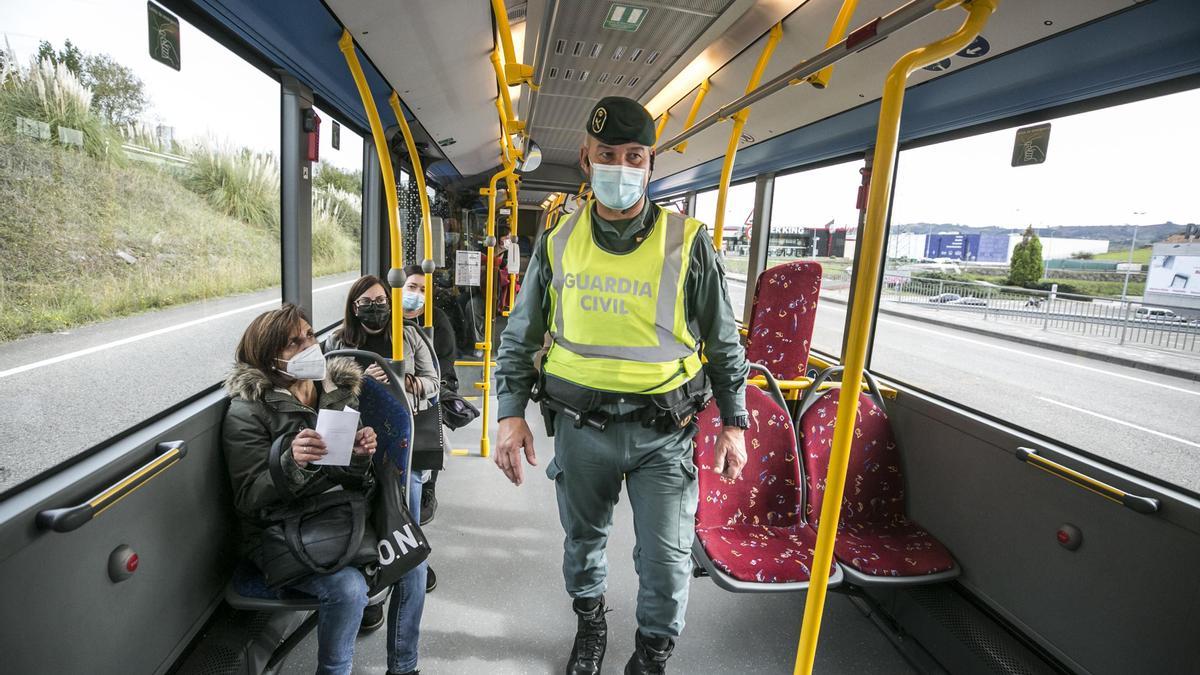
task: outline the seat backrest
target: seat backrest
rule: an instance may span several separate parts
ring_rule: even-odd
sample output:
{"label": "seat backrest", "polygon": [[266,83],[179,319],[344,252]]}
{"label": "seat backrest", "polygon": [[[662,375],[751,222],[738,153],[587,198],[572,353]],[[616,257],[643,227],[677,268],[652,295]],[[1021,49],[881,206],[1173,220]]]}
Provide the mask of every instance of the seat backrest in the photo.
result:
{"label": "seat backrest", "polygon": [[411,459],[412,418],[408,408],[406,397],[397,397],[387,387],[368,376],[363,376],[359,399],[359,408],[362,424],[371,427],[377,433],[377,446],[376,453],[382,453],[389,458],[398,466],[407,472]]}
{"label": "seat backrest", "polygon": [[[860,394],[855,432],[852,441],[839,525],[839,529],[853,529],[856,524],[893,522],[904,519],[904,483],[899,453],[886,413],[873,397],[864,392]],[[837,413],[840,387],[825,392],[803,412],[800,420],[801,442],[806,478],[806,520],[816,528],[819,522]]]}
{"label": "seat backrest", "polygon": [[788,413],[765,393],[752,385],[746,389],[746,402],[751,426],[745,433],[747,461],[741,476],[732,483],[713,472],[715,442],[722,428],[721,414],[712,400],[698,417],[699,428],[694,443],[694,460],[697,467],[700,499],[696,519],[697,528],[744,524],[791,526],[801,524],[802,501],[800,465],[796,450],[795,435]]}
{"label": "seat backrest", "polygon": [[746,349],[748,361],[765,365],[777,379],[793,380],[805,377],[822,277],[822,267],[816,262],[793,261],[770,268],[760,275],[756,284]]}

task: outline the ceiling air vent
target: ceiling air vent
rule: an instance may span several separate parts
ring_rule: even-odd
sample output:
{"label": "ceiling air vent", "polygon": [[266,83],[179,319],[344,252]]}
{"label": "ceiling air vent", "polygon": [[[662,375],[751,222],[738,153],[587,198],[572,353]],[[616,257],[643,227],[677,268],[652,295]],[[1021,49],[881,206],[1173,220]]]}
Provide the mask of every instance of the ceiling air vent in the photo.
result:
{"label": "ceiling air vent", "polygon": [[618,75],[613,79],[613,83],[616,87],[617,86],[621,85],[623,80],[624,80],[624,75]]}
{"label": "ceiling air vent", "polygon": [[629,87],[633,87],[637,84],[640,79],[640,77],[633,77],[628,81],[627,86]]}
{"label": "ceiling air vent", "polygon": [[646,62],[645,60],[646,65],[652,65],[658,58],[660,54],[658,51],[652,51],[647,57]]}
{"label": "ceiling air vent", "polygon": [[565,52],[567,44],[567,41],[563,39],[560,39],[556,41],[555,53],[562,56]]}
{"label": "ceiling air vent", "polygon": [[557,77],[558,71],[558,67],[550,67],[548,73],[548,78],[553,79]]}
{"label": "ceiling air vent", "polygon": [[574,46],[573,51],[573,56],[578,57],[582,55],[586,46],[586,43],[582,41],[577,41]]}
{"label": "ceiling air vent", "polygon": [[594,43],[589,53],[589,58],[594,59],[598,57],[601,52],[603,47],[603,43]]}
{"label": "ceiling air vent", "polygon": [[563,76],[563,80],[570,80],[573,78],[574,70],[569,68],[564,71]]}
{"label": "ceiling air vent", "polygon": [[625,53],[625,46],[619,46],[615,48],[611,58],[614,61],[620,61]]}
{"label": "ceiling air vent", "polygon": [[609,73],[604,71],[598,78],[598,83],[602,84],[607,82],[609,77]]}
{"label": "ceiling air vent", "polygon": [[631,62],[636,62],[641,56],[644,49],[638,48],[632,52],[630,59]]}
{"label": "ceiling air vent", "polygon": [[578,81],[583,82],[587,81],[590,73],[588,70],[581,70],[579,74]]}

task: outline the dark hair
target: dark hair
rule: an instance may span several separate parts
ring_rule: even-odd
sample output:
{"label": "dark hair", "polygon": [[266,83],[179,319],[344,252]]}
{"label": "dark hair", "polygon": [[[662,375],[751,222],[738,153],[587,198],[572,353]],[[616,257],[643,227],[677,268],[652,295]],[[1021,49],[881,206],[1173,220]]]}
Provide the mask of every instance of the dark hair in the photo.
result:
{"label": "dark hair", "polygon": [[262,372],[276,387],[287,387],[292,381],[279,372],[274,360],[283,352],[291,338],[292,331],[300,325],[302,320],[312,325],[306,313],[295,305],[288,303],[277,309],[265,312],[254,319],[246,329],[236,348],[235,358],[238,363],[250,366]]}
{"label": "dark hair", "polygon": [[413,265],[408,265],[403,268],[404,273],[406,277],[414,275],[420,275],[424,276],[425,272],[421,266],[416,264],[411,264]]}
{"label": "dark hair", "polygon": [[[381,278],[375,275],[365,275],[356,280],[349,289],[344,310],[344,321],[342,327],[338,329],[342,342],[349,348],[361,348],[366,342],[368,336],[354,310],[354,304],[357,299],[375,285],[380,285],[388,296],[390,303],[391,290],[388,284]],[[384,334],[390,335],[390,322],[389,326],[385,326]]]}

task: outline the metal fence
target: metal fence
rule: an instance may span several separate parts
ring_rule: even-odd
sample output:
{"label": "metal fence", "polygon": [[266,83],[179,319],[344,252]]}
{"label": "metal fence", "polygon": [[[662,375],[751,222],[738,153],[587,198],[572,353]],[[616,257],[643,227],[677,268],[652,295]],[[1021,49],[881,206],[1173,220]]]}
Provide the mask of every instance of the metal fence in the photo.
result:
{"label": "metal fence", "polygon": [[1040,326],[1042,330],[1073,334],[1120,344],[1133,344],[1172,350],[1200,353],[1200,320],[1151,318],[1146,311],[1138,315],[1142,303],[1080,295],[997,286],[986,283],[888,276],[884,297],[899,303],[946,311],[980,315],[986,320]]}

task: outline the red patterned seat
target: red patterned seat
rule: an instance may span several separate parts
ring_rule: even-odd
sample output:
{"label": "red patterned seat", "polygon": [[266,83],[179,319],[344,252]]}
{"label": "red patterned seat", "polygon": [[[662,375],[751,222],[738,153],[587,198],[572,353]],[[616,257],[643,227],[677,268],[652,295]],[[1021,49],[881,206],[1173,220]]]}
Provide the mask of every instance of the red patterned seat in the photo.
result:
{"label": "red patterned seat", "polygon": [[[852,441],[848,472],[835,547],[835,556],[847,569],[847,574],[859,581],[856,571],[867,577],[917,577],[939,574],[939,579],[957,572],[954,559],[944,545],[905,515],[904,483],[899,454],[886,413],[871,395],[860,394],[856,431]],[[819,522],[840,391],[837,387],[824,393],[802,411],[800,420],[807,488],[806,519],[815,532]]]}
{"label": "red patterned seat", "polygon": [[[715,441],[721,429],[720,413],[712,401],[699,415],[694,458],[698,471],[700,501],[696,515],[697,557],[736,581],[764,584],[808,583],[816,533],[804,525],[800,466],[796,448],[795,433],[787,412],[767,394],[751,386],[746,392],[746,402],[750,417],[750,427],[746,433],[747,463],[741,476],[735,482],[724,479],[713,471]],[[830,583],[840,582],[840,570],[833,566]],[[731,590],[778,590],[732,587],[727,581],[721,584]]]}
{"label": "red patterned seat", "polygon": [[819,263],[794,261],[772,267],[761,274],[756,284],[746,346],[747,358],[750,362],[762,364],[779,380],[795,380],[805,376],[822,280],[822,269]]}

